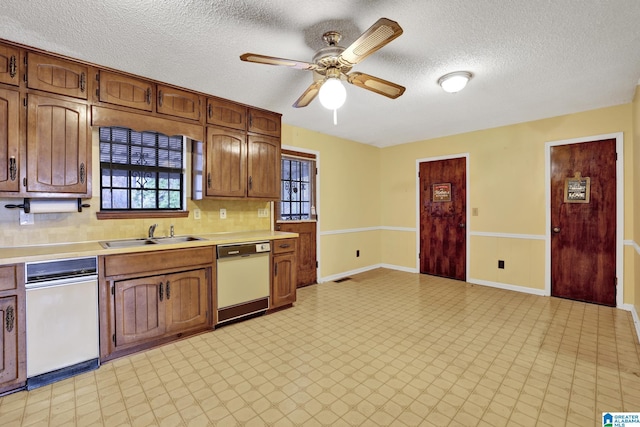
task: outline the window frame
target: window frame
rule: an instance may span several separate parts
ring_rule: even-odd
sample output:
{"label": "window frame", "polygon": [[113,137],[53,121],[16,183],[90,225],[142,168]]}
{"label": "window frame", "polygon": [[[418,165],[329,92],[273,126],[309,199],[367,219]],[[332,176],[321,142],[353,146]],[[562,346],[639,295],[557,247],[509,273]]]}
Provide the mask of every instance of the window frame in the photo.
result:
{"label": "window frame", "polygon": [[[275,204],[275,223],[306,222],[317,222],[317,217],[316,204],[317,196],[316,192],[317,160],[315,155],[301,152],[286,150],[282,150],[281,155],[281,160],[280,165],[281,169],[280,192],[281,198]],[[284,184],[285,181],[290,181],[284,179],[285,175],[282,170],[283,166],[283,161],[287,159],[297,161],[310,163],[310,170],[308,183],[310,187],[309,192],[309,218],[301,219],[290,219],[282,217],[282,204],[287,202],[283,198]],[[299,203],[303,203],[301,200]]]}
{"label": "window frame", "polygon": [[[174,135],[170,136],[157,131],[140,131],[124,126],[100,126],[97,133],[99,149],[98,161],[100,172],[100,209],[97,213],[98,219],[140,218],[173,218],[188,217],[187,202],[188,185],[187,160],[187,145],[189,141],[187,137],[180,135]],[[168,138],[181,137],[181,168],[173,168],[156,165],[143,167],[145,171],[156,173],[180,173],[180,207],[171,209],[159,208],[140,208],[118,209],[103,208],[103,167],[113,169],[108,166],[112,163],[102,162],[102,142],[101,132],[103,128],[124,130],[128,133],[127,144],[128,150],[139,145],[131,145],[131,133],[137,133],[141,139],[144,134],[155,134],[156,146],[149,146],[158,153],[157,139],[159,135]],[[131,201],[133,187],[131,187],[131,173],[133,169],[141,169],[130,163],[118,163],[123,169],[128,171],[127,196]],[[157,182],[153,189],[156,193],[162,190]],[[108,143],[112,144],[114,139],[110,136]],[[166,190],[176,192],[175,188]],[[156,194],[156,206],[159,201]],[[132,168],[126,165],[135,166]]]}

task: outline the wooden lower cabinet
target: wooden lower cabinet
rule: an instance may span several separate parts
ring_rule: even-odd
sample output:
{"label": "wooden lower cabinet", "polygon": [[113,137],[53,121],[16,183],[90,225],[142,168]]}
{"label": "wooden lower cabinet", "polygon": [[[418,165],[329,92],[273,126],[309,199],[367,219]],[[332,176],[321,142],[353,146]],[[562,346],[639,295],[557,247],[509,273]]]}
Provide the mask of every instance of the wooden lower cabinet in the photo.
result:
{"label": "wooden lower cabinet", "polygon": [[24,289],[23,274],[24,268],[23,264],[0,266],[0,394],[22,388],[26,383],[26,331]]}
{"label": "wooden lower cabinet", "polygon": [[275,309],[291,305],[296,301],[296,239],[283,239],[273,241],[272,264],[271,309]]}
{"label": "wooden lower cabinet", "polygon": [[[106,271],[100,276],[101,308],[101,316],[106,320],[101,322],[101,359],[106,360],[171,341],[185,335],[213,328],[212,299],[212,285],[214,266],[214,247],[198,249],[183,249],[124,255],[114,255],[101,258],[101,267]],[[201,264],[189,266],[190,262]],[[102,295],[107,297],[103,303]]]}

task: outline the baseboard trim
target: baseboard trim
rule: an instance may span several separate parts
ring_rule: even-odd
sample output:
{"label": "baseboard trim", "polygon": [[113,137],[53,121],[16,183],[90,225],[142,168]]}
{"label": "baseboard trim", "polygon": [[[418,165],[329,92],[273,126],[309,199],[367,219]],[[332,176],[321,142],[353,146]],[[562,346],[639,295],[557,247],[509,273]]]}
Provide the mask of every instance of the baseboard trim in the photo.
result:
{"label": "baseboard trim", "polygon": [[491,287],[507,290],[530,294],[541,296],[547,296],[544,289],[538,289],[508,284],[503,283],[471,278],[467,278],[468,283]]}
{"label": "baseboard trim", "polygon": [[637,311],[634,305],[632,304],[623,304],[620,308],[631,312],[633,319],[636,332],[638,340],[638,343],[640,343],[640,319],[638,315]]}

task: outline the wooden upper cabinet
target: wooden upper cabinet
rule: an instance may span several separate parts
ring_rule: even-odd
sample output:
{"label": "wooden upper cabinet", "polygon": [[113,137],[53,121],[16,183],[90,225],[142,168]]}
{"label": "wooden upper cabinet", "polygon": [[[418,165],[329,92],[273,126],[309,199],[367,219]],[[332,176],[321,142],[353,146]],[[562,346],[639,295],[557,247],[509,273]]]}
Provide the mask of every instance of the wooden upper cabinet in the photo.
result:
{"label": "wooden upper cabinet", "polygon": [[134,108],[146,111],[152,111],[153,107],[152,102],[155,98],[154,86],[151,82],[119,74],[101,70],[99,73],[99,101],[122,106]]}
{"label": "wooden upper cabinet", "polygon": [[230,101],[216,98],[208,98],[207,103],[207,123],[231,128],[241,130],[246,130],[247,107]]}
{"label": "wooden upper cabinet", "polygon": [[0,83],[3,83],[18,86],[20,81],[19,70],[19,49],[11,46],[0,45]]}
{"label": "wooden upper cabinet", "polygon": [[19,136],[20,132],[19,119],[19,94],[17,91],[4,89],[0,88],[0,191],[16,192],[20,190],[19,151]]}
{"label": "wooden upper cabinet", "polygon": [[87,106],[84,104],[31,94],[28,97],[27,126],[27,191],[32,192],[67,193],[87,193],[90,176],[90,153],[91,145],[88,137],[87,118]]}
{"label": "wooden upper cabinet", "polygon": [[246,166],[246,136],[245,132],[215,127],[207,127],[207,136],[205,168],[205,196],[246,197],[246,185],[247,181]]}
{"label": "wooden upper cabinet", "polygon": [[259,134],[277,137],[281,137],[281,114],[249,108],[249,120],[248,131]]}
{"label": "wooden upper cabinet", "polygon": [[162,85],[157,85],[157,112],[163,114],[195,120],[199,120],[201,115],[201,97],[194,93]]}
{"label": "wooden upper cabinet", "polygon": [[248,135],[247,156],[248,177],[247,194],[249,197],[262,198],[277,200],[281,199],[280,188],[281,166],[281,148],[279,138],[257,135]]}
{"label": "wooden upper cabinet", "polygon": [[31,52],[27,52],[27,87],[31,89],[35,89],[57,94],[69,96],[86,100],[88,91],[87,86],[88,66],[81,64]]}

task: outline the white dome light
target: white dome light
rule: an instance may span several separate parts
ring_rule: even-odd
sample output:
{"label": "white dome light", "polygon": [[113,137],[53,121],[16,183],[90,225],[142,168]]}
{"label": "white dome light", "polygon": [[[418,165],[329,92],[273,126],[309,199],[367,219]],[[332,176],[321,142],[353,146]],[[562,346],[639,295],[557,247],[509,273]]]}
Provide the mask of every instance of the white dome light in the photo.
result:
{"label": "white dome light", "polygon": [[323,107],[332,110],[336,110],[344,104],[346,100],[346,89],[338,78],[328,78],[326,82],[321,87],[319,91],[319,100]]}
{"label": "white dome light", "polygon": [[472,77],[472,73],[465,71],[459,71],[444,75],[438,80],[438,84],[442,87],[443,90],[447,92],[452,93],[458,92],[464,88]]}

